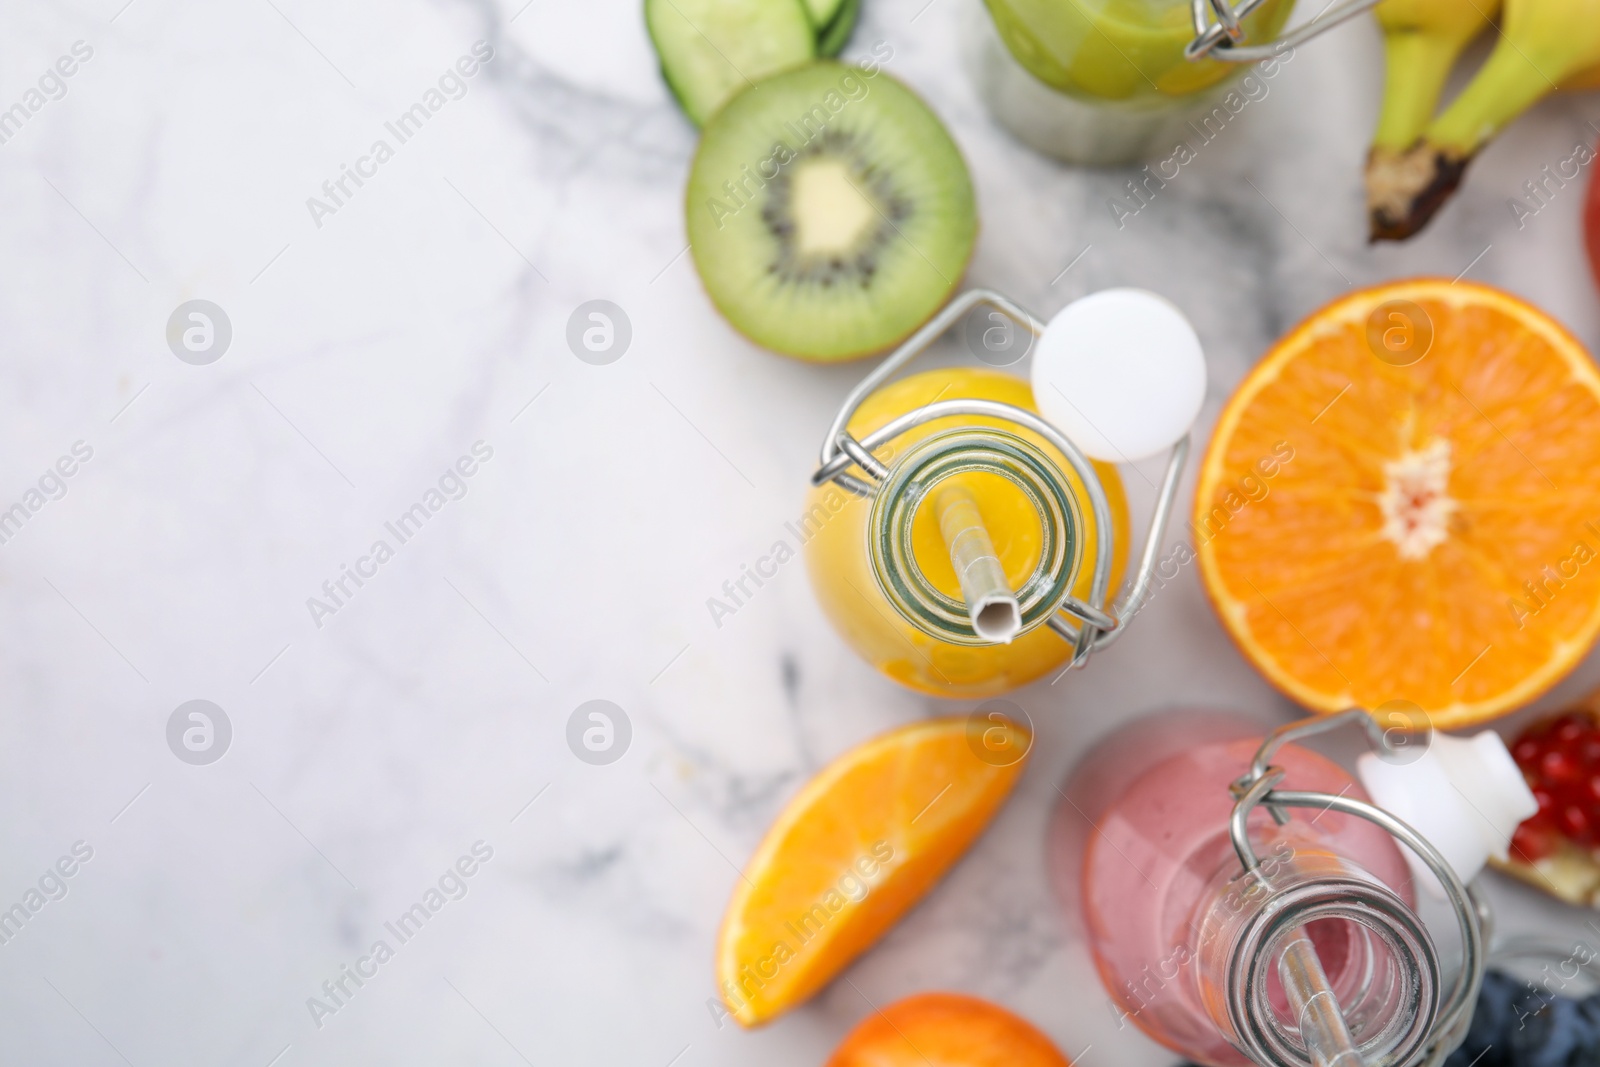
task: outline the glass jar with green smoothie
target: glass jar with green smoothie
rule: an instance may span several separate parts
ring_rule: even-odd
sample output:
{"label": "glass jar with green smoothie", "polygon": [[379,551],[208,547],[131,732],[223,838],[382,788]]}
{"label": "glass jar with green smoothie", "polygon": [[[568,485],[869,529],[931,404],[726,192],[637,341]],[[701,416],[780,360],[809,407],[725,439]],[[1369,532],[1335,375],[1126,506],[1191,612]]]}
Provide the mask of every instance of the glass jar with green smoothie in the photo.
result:
{"label": "glass jar with green smoothie", "polygon": [[[988,17],[970,0],[966,61],[980,95],[1001,123],[1022,141],[1043,152],[1069,162],[1099,165],[1132,163],[1170,153],[1191,120],[1210,111],[1245,65],[1224,51],[1232,41],[1268,42],[1277,37],[1293,6],[1293,0],[1261,0],[1232,7],[1203,0],[983,0]],[[1210,47],[1196,25],[1210,25]],[[1231,25],[1214,21],[1220,13]]]}

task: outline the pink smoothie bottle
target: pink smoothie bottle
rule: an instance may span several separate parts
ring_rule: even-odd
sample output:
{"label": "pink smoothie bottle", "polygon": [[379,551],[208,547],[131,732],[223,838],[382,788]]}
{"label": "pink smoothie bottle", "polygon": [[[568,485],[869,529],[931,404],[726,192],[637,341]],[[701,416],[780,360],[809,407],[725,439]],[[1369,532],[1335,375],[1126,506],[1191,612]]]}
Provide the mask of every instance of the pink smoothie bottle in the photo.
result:
{"label": "pink smoothie bottle", "polygon": [[[1057,892],[1081,921],[1099,973],[1117,1014],[1177,1053],[1211,1067],[1355,1067],[1415,1063],[1463,1024],[1481,973],[1481,931],[1467,930],[1474,902],[1441,853],[1422,842],[1458,899],[1468,966],[1446,989],[1433,939],[1416,912],[1416,883],[1449,892],[1399,847],[1393,834],[1417,836],[1369,803],[1363,786],[1339,765],[1287,739],[1325,729],[1329,720],[1309,720],[1264,748],[1262,726],[1226,713],[1182,711],[1145,718],[1115,734],[1085,758],[1066,784],[1050,828],[1050,868]],[[1380,742],[1363,713],[1345,713],[1362,724]]]}

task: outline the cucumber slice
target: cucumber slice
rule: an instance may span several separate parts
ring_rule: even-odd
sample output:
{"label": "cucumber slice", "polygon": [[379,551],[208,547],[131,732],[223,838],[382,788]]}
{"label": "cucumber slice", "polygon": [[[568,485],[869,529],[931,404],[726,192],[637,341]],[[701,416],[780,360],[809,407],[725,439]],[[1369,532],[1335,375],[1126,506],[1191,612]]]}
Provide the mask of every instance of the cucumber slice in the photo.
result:
{"label": "cucumber slice", "polygon": [[834,18],[819,32],[817,50],[819,56],[826,58],[836,57],[848,42],[858,20],[861,0],[841,0]]}
{"label": "cucumber slice", "polygon": [[819,34],[831,24],[841,9],[850,0],[804,0],[806,8],[813,24],[818,30]]}
{"label": "cucumber slice", "polygon": [[816,56],[816,34],[802,0],[645,0],[645,20],[660,60],[663,76],[688,117],[700,126],[728,99],[759,79],[803,64]]}

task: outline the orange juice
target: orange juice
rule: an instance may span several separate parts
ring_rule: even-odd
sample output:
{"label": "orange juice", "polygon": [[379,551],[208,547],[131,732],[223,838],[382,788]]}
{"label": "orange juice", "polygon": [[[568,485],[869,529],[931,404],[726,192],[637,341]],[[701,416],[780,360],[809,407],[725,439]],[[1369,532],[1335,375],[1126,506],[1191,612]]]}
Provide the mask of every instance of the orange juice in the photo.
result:
{"label": "orange juice", "polygon": [[[983,698],[1003,693],[1067,665],[1074,646],[1046,624],[1067,595],[1088,600],[1099,539],[1086,489],[1065,456],[1042,437],[1015,423],[979,416],[951,416],[924,423],[891,440],[875,454],[891,469],[871,500],[855,495],[833,482],[811,489],[802,521],[808,570],[822,608],[849,645],[887,676],[917,691],[955,698]],[[935,488],[957,487],[976,503],[1008,583],[1023,605],[1023,633],[1001,645],[977,639],[965,617],[960,584],[934,506]],[[970,399],[996,401],[1035,413],[1030,385],[1016,377],[989,369],[948,368],[922,372],[888,384],[865,398],[846,428],[858,440],[896,418],[935,401]],[[1126,500],[1119,476],[1111,465],[1094,463],[1112,512],[1110,593],[1120,584],[1126,561],[1129,526]],[[926,475],[903,483],[896,475],[937,454],[919,467]]]}

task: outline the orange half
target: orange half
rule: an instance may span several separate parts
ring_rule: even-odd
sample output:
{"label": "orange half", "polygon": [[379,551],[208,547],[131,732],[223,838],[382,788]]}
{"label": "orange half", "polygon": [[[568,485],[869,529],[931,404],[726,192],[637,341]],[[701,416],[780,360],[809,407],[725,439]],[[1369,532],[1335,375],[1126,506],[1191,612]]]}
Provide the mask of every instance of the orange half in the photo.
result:
{"label": "orange half", "polygon": [[1200,473],[1192,531],[1204,583],[1222,622],[1248,659],[1287,695],[1320,712],[1406,701],[1444,729],[1490,719],[1527,703],[1572,670],[1600,634],[1600,374],[1579,341],[1544,313],[1505,292],[1470,282],[1418,279],[1357,291],[1320,309],[1281,340],[1243,382],[1222,413]]}
{"label": "orange half", "polygon": [[725,914],[716,953],[716,981],[732,1017],[747,1027],[762,1024],[809,998],[873,943],[935,884],[991,820],[1020,776],[1033,737],[1024,728],[996,715],[987,720],[964,716],[925,721],[895,730],[851,750],[825,768],[787,805],[744,869]]}

